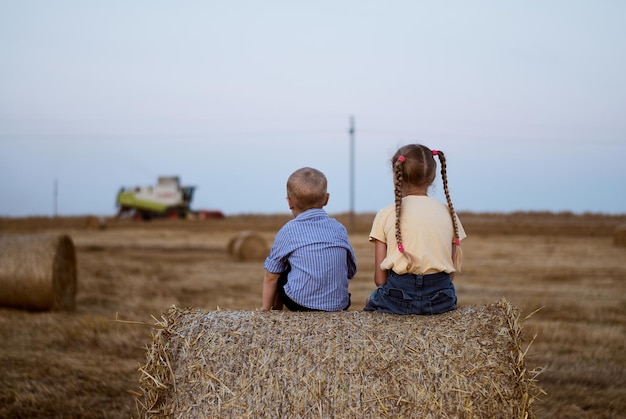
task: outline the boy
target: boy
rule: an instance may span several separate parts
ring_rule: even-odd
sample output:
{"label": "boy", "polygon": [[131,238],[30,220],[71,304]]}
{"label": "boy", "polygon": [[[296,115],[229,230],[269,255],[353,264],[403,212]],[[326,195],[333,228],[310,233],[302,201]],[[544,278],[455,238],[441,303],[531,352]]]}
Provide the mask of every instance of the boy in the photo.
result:
{"label": "boy", "polygon": [[295,171],[287,180],[287,200],[294,219],[289,221],[278,231],[271,250],[264,264],[265,272],[263,287],[263,304],[261,310],[265,311],[273,309],[282,310],[284,304],[290,311],[334,311],[347,310],[350,305],[350,295],[348,291],[348,281],[356,274],[356,258],[345,227],[335,219],[329,217],[323,207],[328,203],[327,180],[323,173],[313,168],[305,167]]}

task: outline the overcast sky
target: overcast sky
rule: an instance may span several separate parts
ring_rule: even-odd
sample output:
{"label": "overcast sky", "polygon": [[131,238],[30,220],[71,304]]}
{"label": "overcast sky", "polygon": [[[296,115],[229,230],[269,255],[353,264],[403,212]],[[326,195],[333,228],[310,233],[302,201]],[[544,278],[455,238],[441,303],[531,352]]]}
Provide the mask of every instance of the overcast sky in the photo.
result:
{"label": "overcast sky", "polygon": [[[302,166],[314,166],[327,174],[331,196],[327,211],[337,213],[349,211],[350,167],[349,117],[355,117],[355,211],[373,212],[393,201],[389,159],[398,146],[415,141],[447,152],[452,199],[457,210],[481,212],[544,211],[626,213],[626,2],[620,0],[442,1],[164,1],[154,0],[66,1],[0,0],[0,216],[116,214],[115,197],[120,186],[153,185],[161,175],[179,175],[183,183],[197,186],[193,209],[219,209],[228,214],[289,212],[284,199],[287,175]],[[431,193],[441,198],[441,183],[438,179]]]}

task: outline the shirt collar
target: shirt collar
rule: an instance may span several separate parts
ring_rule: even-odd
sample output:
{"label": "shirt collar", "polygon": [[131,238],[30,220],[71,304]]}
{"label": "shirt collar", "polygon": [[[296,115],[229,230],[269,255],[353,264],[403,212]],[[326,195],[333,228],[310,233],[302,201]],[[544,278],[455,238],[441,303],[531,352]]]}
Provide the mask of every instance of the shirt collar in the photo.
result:
{"label": "shirt collar", "polygon": [[313,208],[306,210],[295,217],[295,219],[300,220],[306,220],[314,218],[323,217],[328,217],[328,216],[325,210],[321,208]]}

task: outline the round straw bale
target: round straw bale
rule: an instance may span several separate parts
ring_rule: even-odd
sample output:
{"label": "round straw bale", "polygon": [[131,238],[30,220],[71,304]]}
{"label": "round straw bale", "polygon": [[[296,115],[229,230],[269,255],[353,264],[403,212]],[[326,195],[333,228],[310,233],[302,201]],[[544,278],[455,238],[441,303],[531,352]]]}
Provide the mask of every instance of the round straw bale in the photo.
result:
{"label": "round straw bale", "polygon": [[86,217],[85,221],[85,225],[87,229],[94,229],[105,230],[107,227],[107,223],[105,218],[103,217],[99,217],[91,215]]}
{"label": "round straw bale", "polygon": [[431,418],[456,417],[534,418],[531,406],[540,390],[536,383],[536,373],[525,370],[518,311],[506,301],[484,306],[468,306],[437,316],[408,316],[353,311],[334,313],[205,311],[173,308],[166,312],[153,335],[152,345],[147,349],[147,363],[141,367],[140,390],[137,402],[139,417],[244,417],[267,418],[286,417]]}
{"label": "round straw bale", "polygon": [[35,234],[28,235],[0,236],[0,306],[37,310],[73,310],[75,306],[75,298],[77,286],[76,259],[74,246],[70,237],[66,235],[53,235]]}
{"label": "round straw bale", "polygon": [[613,237],[614,245],[620,247],[626,247],[626,224],[624,224],[619,226],[615,229]]}
{"label": "round straw bale", "polygon": [[238,260],[244,261],[263,260],[267,257],[269,250],[266,240],[259,234],[249,231],[242,231],[230,240],[228,246],[228,253],[234,256]]}

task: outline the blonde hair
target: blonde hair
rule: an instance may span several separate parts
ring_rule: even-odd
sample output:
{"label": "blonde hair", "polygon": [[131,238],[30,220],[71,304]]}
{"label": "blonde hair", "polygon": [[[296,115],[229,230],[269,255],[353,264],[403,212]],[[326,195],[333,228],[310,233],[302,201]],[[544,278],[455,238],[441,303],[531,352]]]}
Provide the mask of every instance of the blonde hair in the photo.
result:
{"label": "blonde hair", "polygon": [[394,155],[391,161],[394,177],[395,212],[396,214],[395,235],[399,250],[409,259],[409,269],[414,265],[415,260],[413,256],[404,250],[400,225],[400,220],[402,209],[402,192],[405,185],[417,187],[429,187],[434,181],[436,174],[436,166],[435,155],[439,158],[444,191],[454,230],[454,237],[452,241],[455,247],[453,254],[453,261],[455,270],[460,271],[462,263],[462,256],[457,218],[449,192],[445,154],[438,150],[432,150],[421,144],[411,144],[401,147]]}
{"label": "blonde hair", "polygon": [[327,192],[327,178],[322,172],[316,169],[308,167],[304,167],[297,170],[291,174],[287,181],[287,194],[296,208],[303,210],[314,208],[320,208],[324,206],[326,202]]}

